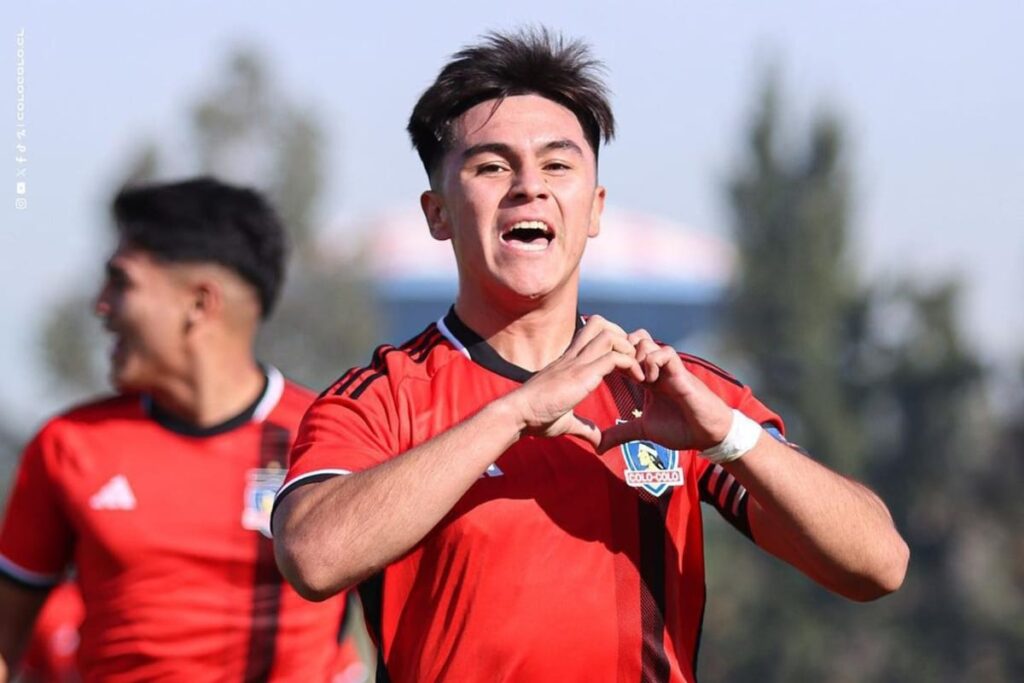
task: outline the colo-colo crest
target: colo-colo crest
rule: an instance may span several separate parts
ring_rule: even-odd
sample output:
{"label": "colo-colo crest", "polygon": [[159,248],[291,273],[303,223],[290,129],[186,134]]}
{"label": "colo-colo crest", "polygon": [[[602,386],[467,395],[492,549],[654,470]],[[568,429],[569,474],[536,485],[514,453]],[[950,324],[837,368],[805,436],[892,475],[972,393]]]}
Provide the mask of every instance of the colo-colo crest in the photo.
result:
{"label": "colo-colo crest", "polygon": [[624,473],[626,483],[632,487],[644,489],[655,496],[660,496],[670,487],[684,485],[683,471],[679,466],[678,451],[669,449],[650,441],[632,441],[620,445],[627,469]]}

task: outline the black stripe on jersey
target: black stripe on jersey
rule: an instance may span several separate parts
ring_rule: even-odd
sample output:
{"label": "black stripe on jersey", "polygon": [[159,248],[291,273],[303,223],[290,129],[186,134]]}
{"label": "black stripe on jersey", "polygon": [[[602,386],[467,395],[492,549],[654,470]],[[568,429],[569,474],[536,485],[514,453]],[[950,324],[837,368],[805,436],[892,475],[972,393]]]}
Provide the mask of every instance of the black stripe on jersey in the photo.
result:
{"label": "black stripe on jersey", "polygon": [[670,497],[670,491],[655,501],[649,494],[637,496],[639,536],[640,610],[642,631],[641,682],[660,683],[669,680],[670,666],[664,647],[666,600],[666,536],[665,519]]}
{"label": "black stripe on jersey", "polygon": [[440,332],[435,324],[431,324],[423,333],[404,344],[401,348],[407,351],[412,356],[420,354],[429,347],[434,345],[436,338],[440,336]]}
{"label": "black stripe on jersey", "polygon": [[325,389],[317,398],[322,398],[330,394],[336,395],[343,392],[343,387],[356,375],[367,369],[365,368],[349,368],[344,374]]}
{"label": "black stripe on jersey", "polygon": [[[395,348],[390,345],[380,345],[374,352],[369,366],[351,368],[322,393],[321,397],[328,394],[341,395],[360,376],[373,369],[379,369],[382,365],[383,359],[387,352]],[[402,349],[407,349],[412,345],[425,338],[436,326],[432,324],[421,333],[401,346]]]}
{"label": "black stripe on jersey", "polygon": [[702,638],[704,618],[706,613],[707,597],[706,585],[703,593],[703,597],[701,605],[701,611],[698,623],[698,628],[693,651],[692,670],[696,677],[698,669],[698,657]]}
{"label": "black stripe on jersey", "polygon": [[686,353],[680,352],[679,354],[682,359],[686,361],[691,362],[704,368],[735,385],[741,388],[745,386],[743,383],[730,373],[725,370],[702,358]]}
{"label": "black stripe on jersey", "polygon": [[[743,486],[723,468],[719,465],[709,465],[701,477],[698,486],[702,502],[712,505],[727,522],[753,541],[748,516],[748,495]],[[724,500],[720,503],[722,490],[728,480],[729,484]],[[741,497],[734,513],[733,508],[737,497]]]}
{"label": "black stripe on jersey", "polygon": [[[659,683],[670,679],[670,664],[664,646],[666,603],[666,545],[667,541],[666,516],[673,492],[671,488],[660,497],[656,497],[641,489],[637,489],[638,551],[638,567],[640,582],[638,599],[642,631],[641,682]],[[617,373],[604,378],[622,419],[631,419],[634,410],[642,409],[644,400],[643,389],[636,383]]]}
{"label": "black stripe on jersey", "polygon": [[[244,681],[266,681],[269,677],[274,663],[283,579],[276,566],[272,541],[256,531],[256,562],[253,579],[250,631]],[[264,468],[273,463],[286,463],[290,444],[290,435],[287,428],[266,421],[262,426],[259,467]]]}
{"label": "black stripe on jersey", "polygon": [[[360,377],[373,370],[381,367],[383,359],[387,352],[396,348],[390,345],[380,345],[374,352],[371,358],[370,365],[365,367],[352,369],[336,384],[336,388],[331,392],[335,395],[343,395],[351,385]],[[344,377],[348,377],[347,381]]]}
{"label": "black stripe on jersey", "polygon": [[[425,336],[411,351],[404,346],[400,349],[408,352],[412,362],[419,363],[424,362],[431,350],[440,342],[442,338],[436,327],[432,325],[432,334]],[[350,395],[353,400],[357,399],[375,380],[388,374],[384,359],[387,354],[399,350],[391,346],[382,355],[379,370],[365,379]]]}
{"label": "black stripe on jersey", "polygon": [[386,669],[382,636],[383,588],[384,576],[383,572],[380,572],[361,582],[357,588],[363,608],[364,618],[367,630],[377,649],[376,683],[390,683],[390,677]]}

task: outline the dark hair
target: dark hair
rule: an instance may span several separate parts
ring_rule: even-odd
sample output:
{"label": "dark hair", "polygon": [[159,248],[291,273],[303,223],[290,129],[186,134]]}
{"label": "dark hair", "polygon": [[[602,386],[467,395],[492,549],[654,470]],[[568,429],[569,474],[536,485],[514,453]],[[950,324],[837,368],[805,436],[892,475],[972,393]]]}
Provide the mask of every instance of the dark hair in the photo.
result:
{"label": "dark hair", "polygon": [[604,65],[591,56],[589,48],[581,41],[568,41],[542,27],[510,33],[491,32],[485,35],[479,44],[465,47],[455,54],[414,106],[407,130],[429,176],[452,145],[451,125],[461,114],[481,102],[526,94],[539,95],[564,106],[575,114],[596,157],[601,138],[607,143],[614,136],[614,121],[605,86],[600,77]]}
{"label": "dark hair", "polygon": [[208,176],[175,183],[125,187],[114,199],[112,208],[117,230],[121,239],[152,254],[159,260],[177,263],[214,263],[229,268],[253,286],[258,293],[262,317],[266,318],[272,309],[283,281],[286,245],[284,230],[274,210],[256,190],[231,186]]}

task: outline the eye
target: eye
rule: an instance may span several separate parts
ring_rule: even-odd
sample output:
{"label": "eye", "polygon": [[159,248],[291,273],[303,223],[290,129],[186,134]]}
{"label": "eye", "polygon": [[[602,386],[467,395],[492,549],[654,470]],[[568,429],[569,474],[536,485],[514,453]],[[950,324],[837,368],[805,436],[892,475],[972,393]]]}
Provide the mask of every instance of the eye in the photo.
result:
{"label": "eye", "polygon": [[497,161],[490,161],[481,164],[476,167],[477,175],[497,175],[507,171],[507,166]]}
{"label": "eye", "polygon": [[572,168],[568,163],[558,160],[547,162],[544,166],[545,170],[553,173],[560,174],[567,172]]}
{"label": "eye", "polygon": [[112,268],[107,271],[106,286],[116,291],[122,291],[126,290],[130,287],[131,282],[128,276],[123,270],[116,268]]}

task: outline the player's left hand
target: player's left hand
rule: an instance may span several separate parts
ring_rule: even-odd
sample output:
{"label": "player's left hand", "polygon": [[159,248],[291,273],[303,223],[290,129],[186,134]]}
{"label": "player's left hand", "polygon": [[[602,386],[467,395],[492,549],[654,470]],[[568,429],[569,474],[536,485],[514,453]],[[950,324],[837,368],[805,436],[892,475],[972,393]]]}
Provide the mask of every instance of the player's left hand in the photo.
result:
{"label": "player's left hand", "polygon": [[645,398],[642,415],[627,422],[607,427],[603,430],[598,452],[602,452],[626,442],[637,440],[648,440],[673,450],[704,449],[717,445],[726,437],[732,422],[732,409],[701,381],[687,370],[675,349],[668,345],[658,345],[644,329],[629,333],[628,338],[636,350],[636,359],[644,374]]}

